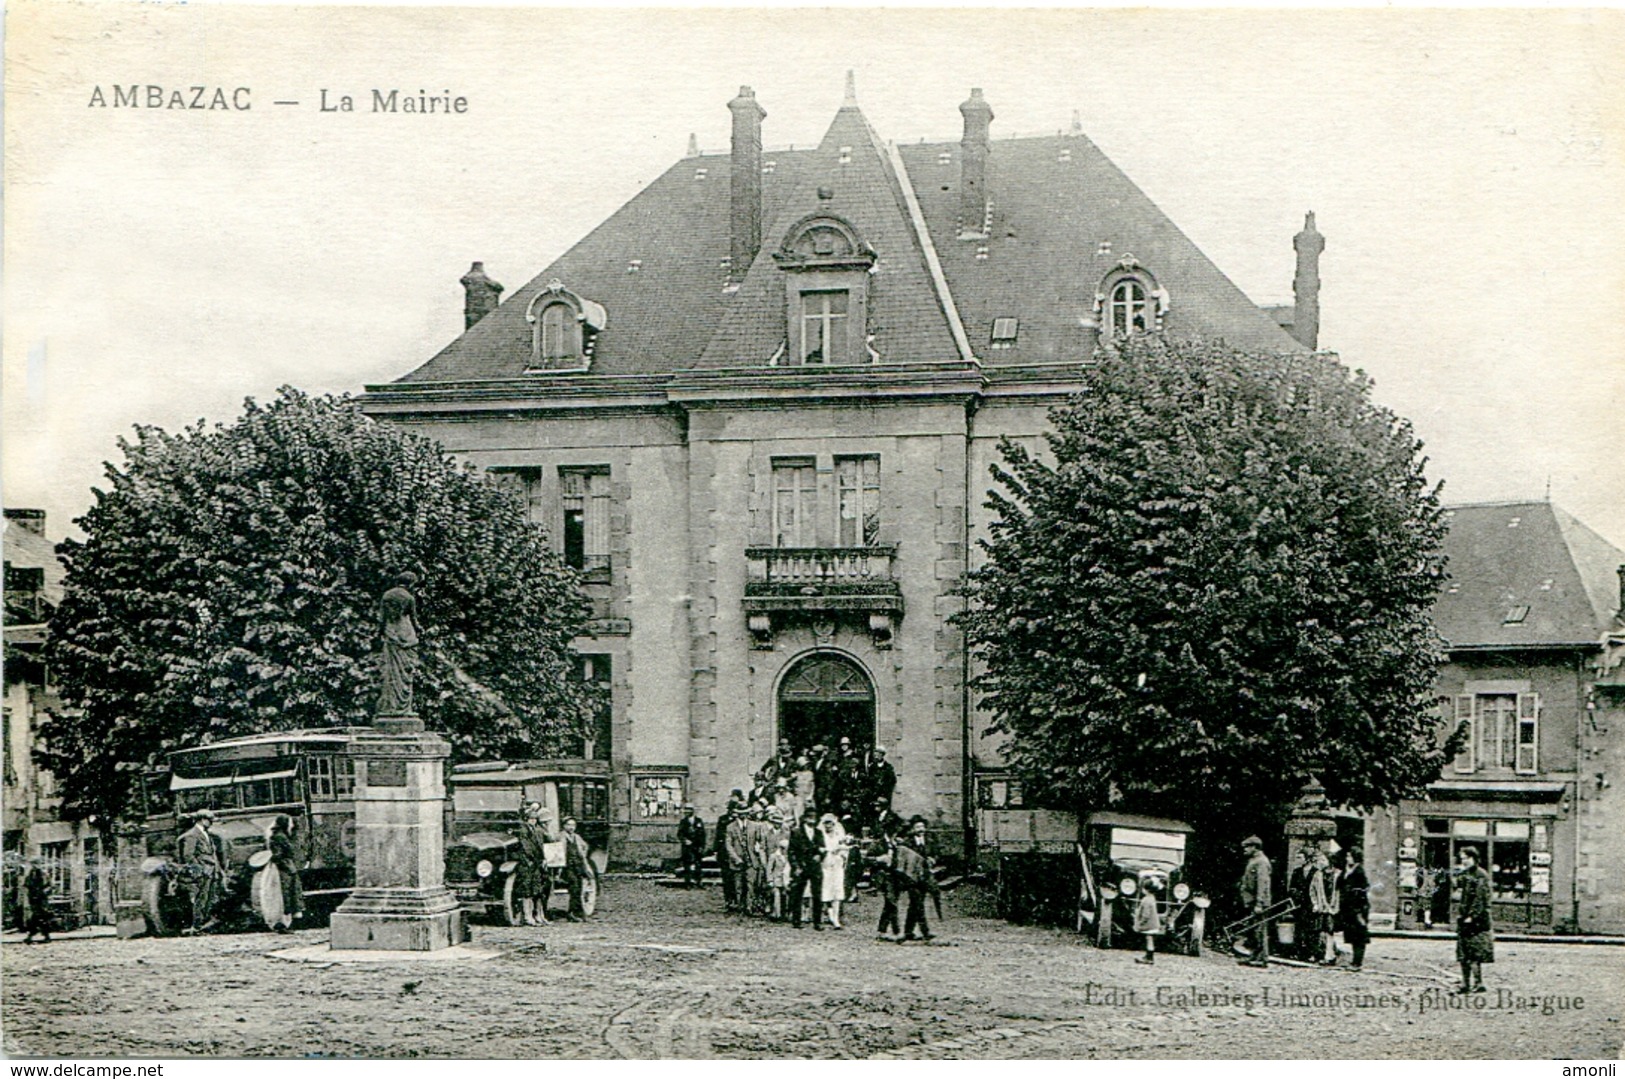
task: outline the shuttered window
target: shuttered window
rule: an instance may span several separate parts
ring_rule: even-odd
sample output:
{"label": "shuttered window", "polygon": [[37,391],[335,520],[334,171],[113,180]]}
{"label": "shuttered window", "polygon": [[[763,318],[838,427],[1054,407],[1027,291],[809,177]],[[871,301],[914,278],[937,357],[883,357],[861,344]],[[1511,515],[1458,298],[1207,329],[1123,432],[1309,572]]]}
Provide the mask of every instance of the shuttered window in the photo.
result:
{"label": "shuttered window", "polygon": [[559,471],[563,513],[563,534],[565,559],[568,564],[583,571],[608,570],[610,563],[610,521],[611,493],[609,472],[601,468],[587,469],[572,468]]}

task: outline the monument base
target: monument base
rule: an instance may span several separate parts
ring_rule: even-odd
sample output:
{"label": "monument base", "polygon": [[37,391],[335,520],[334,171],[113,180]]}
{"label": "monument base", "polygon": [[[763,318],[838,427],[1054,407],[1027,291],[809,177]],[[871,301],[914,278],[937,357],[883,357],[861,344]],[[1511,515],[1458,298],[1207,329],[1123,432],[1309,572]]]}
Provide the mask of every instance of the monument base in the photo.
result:
{"label": "monument base", "polygon": [[331,948],[337,950],[433,951],[466,943],[470,939],[465,911],[450,892],[443,888],[426,890],[381,888],[363,888],[355,891],[332,915],[330,925]]}

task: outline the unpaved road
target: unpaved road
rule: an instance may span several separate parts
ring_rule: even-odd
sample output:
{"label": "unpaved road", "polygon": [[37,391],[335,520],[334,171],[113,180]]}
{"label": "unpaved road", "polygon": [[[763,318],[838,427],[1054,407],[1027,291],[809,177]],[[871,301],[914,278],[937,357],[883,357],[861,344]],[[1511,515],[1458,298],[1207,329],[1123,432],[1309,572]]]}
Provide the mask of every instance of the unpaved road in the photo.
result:
{"label": "unpaved road", "polygon": [[507,950],[488,962],[309,965],[269,957],[273,950],[325,941],[325,932],[127,941],[106,938],[0,948],[4,979],[0,1011],[7,1054],[61,1057],[356,1057],[639,1058],[692,1057],[898,1058],[1265,1057],[1616,1058],[1620,1055],[1625,948],[1499,943],[1497,964],[1485,970],[1492,990],[1467,1010],[1450,994],[1452,947],[1448,941],[1378,940],[1362,973],[1279,967],[1258,973],[1221,956],[1161,956],[1153,967],[1138,966],[1129,951],[1100,952],[1066,931],[1008,925],[989,917],[980,891],[953,893],[939,939],[929,945],[880,943],[870,931],[879,906],[869,898],[848,913],[846,932],[817,933],[723,915],[718,893],[671,890],[645,880],[610,879],[594,921],[535,929],[475,928],[475,943]]}

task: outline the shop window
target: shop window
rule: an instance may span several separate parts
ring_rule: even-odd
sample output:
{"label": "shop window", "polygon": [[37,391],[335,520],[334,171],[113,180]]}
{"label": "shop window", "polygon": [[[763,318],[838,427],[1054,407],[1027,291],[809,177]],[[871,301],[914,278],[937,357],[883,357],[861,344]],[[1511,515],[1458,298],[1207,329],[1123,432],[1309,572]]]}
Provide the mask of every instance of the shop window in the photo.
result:
{"label": "shop window", "polygon": [[562,533],[566,563],[589,574],[606,574],[610,565],[610,475],[606,468],[567,468],[559,470],[563,520]]}
{"label": "shop window", "polygon": [[880,490],[879,458],[875,456],[838,457],[834,460],[837,482],[837,544],[845,547],[870,546],[878,542]]}
{"label": "shop window", "polygon": [[815,463],[806,459],[782,459],[773,461],[773,546],[796,548],[816,546],[817,487]]}

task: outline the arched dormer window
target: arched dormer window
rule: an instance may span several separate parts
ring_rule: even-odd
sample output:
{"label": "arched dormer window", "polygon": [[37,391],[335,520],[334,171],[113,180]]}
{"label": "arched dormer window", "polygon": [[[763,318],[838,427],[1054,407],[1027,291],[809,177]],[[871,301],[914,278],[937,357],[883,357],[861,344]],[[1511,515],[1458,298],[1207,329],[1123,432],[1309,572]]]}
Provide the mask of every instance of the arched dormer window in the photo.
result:
{"label": "arched dormer window", "polygon": [[1127,255],[1102,279],[1095,296],[1095,321],[1102,335],[1114,339],[1160,332],[1169,306],[1168,293],[1132,255]]}
{"label": "arched dormer window", "polygon": [[787,365],[834,365],[874,362],[875,354],[868,348],[867,311],[869,272],[876,263],[876,256],[851,224],[833,215],[816,214],[802,219],[788,230],[774,259],[786,277],[786,346],[781,355]]}
{"label": "arched dormer window", "polygon": [[597,335],[607,324],[607,315],[603,307],[565,288],[561,282],[554,280],[532,298],[525,315],[533,331],[531,370],[585,370],[590,367]]}

